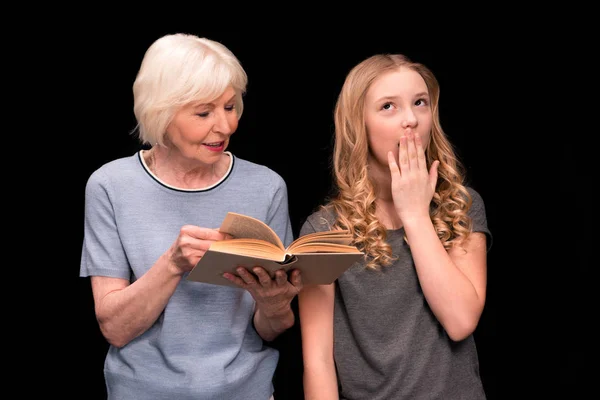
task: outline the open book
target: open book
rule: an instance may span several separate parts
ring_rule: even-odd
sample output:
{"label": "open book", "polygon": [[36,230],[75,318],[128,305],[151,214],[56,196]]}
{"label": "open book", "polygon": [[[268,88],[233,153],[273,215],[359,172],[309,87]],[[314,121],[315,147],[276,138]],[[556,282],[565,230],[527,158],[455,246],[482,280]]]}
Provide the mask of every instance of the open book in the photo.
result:
{"label": "open book", "polygon": [[355,262],[363,258],[363,253],[351,245],[352,237],[348,231],[335,231],[317,232],[303,236],[295,240],[286,248],[277,235],[266,223],[250,216],[229,212],[218,230],[232,235],[233,239],[213,242],[208,250],[188,275],[187,280],[238,287],[222,276],[225,271],[237,275],[236,268],[242,265],[251,271],[254,266],[261,266],[273,277],[276,270],[282,269],[287,272],[296,269],[300,270],[304,285],[317,284],[330,284]]}

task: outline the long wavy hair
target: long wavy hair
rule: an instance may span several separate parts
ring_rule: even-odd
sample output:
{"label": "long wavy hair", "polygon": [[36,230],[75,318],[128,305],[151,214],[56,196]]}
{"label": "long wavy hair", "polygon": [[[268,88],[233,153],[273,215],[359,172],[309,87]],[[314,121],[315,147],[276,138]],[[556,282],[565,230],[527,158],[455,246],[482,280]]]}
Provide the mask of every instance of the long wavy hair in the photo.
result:
{"label": "long wavy hair", "polygon": [[335,130],[335,138],[333,155],[334,193],[325,207],[331,210],[336,217],[335,227],[348,230],[353,234],[354,244],[365,253],[367,268],[390,265],[395,259],[390,245],[386,242],[387,234],[386,228],[376,217],[376,198],[375,183],[370,178],[368,164],[369,151],[364,113],[366,93],[374,81],[384,73],[397,70],[401,67],[413,69],[423,77],[429,92],[433,121],[430,140],[425,149],[428,170],[434,160],[439,160],[438,179],[430,207],[430,216],[438,236],[446,249],[464,241],[470,233],[472,224],[467,212],[473,201],[465,186],[465,170],[441,126],[438,111],[440,92],[439,83],[431,70],[422,64],[413,62],[406,56],[399,54],[379,54],[370,57],[354,67],[347,76],[336,103],[334,116]]}

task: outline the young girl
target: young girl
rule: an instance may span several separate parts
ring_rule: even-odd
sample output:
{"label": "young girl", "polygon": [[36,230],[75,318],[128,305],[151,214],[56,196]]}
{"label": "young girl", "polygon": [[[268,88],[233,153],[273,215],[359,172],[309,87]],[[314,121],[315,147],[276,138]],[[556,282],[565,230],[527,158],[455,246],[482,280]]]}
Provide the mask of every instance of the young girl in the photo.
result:
{"label": "young girl", "polygon": [[486,255],[491,243],[483,200],[477,192],[465,185],[463,169],[441,127],[438,115],[439,87],[437,80],[428,68],[403,55],[374,55],[358,64],[347,76],[335,109],[335,141],[333,159],[336,194],[320,210],[309,216],[301,229],[300,235],[332,228],[348,229],[353,233],[355,245],[366,254],[364,262],[356,263],[332,285],[305,287],[299,295],[299,311],[303,345],[305,395],[307,399],[485,399],[485,394],[479,374],[478,357],[473,335],[484,307],[486,295]]}

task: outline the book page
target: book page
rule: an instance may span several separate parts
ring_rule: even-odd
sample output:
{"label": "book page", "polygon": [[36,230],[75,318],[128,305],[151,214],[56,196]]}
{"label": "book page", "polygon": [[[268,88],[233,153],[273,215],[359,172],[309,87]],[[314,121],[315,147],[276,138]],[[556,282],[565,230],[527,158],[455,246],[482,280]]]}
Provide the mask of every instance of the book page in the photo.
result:
{"label": "book page", "polygon": [[323,232],[317,232],[305,235],[295,240],[289,247],[290,249],[295,247],[301,244],[313,242],[322,242],[342,244],[346,245],[350,245],[353,239],[351,234],[347,231],[327,231]]}
{"label": "book page", "polygon": [[306,253],[353,253],[362,254],[356,247],[342,244],[331,243],[321,242],[312,242],[310,243],[305,243],[296,245],[293,249],[289,249],[295,254]]}
{"label": "book page", "polygon": [[229,234],[236,238],[249,238],[263,240],[273,244],[283,251],[284,250],[284,246],[277,234],[264,222],[252,217],[236,213],[229,212],[226,216],[219,230],[220,232],[224,232]]}
{"label": "book page", "polygon": [[237,254],[248,257],[253,257],[281,262],[284,261],[285,257],[284,251],[272,243],[255,239],[247,239],[241,238],[239,239],[232,239],[213,242],[210,247],[210,251],[215,251],[232,254]]}

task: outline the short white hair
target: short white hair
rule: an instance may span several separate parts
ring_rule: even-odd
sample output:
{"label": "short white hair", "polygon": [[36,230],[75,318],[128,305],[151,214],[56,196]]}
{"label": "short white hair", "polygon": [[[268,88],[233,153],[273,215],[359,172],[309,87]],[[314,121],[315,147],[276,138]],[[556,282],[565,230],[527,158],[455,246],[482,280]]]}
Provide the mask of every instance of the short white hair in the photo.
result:
{"label": "short white hair", "polygon": [[220,97],[230,85],[236,92],[235,109],[239,120],[243,111],[243,98],[247,85],[247,74],[234,54],[222,43],[188,34],[177,33],[164,36],[155,41],[146,51],[133,86],[134,108],[139,138],[143,144],[162,144],[166,130],[176,112],[183,106],[193,103],[208,103]]}

